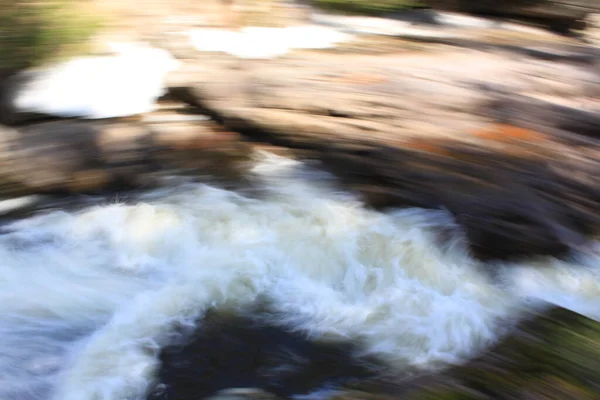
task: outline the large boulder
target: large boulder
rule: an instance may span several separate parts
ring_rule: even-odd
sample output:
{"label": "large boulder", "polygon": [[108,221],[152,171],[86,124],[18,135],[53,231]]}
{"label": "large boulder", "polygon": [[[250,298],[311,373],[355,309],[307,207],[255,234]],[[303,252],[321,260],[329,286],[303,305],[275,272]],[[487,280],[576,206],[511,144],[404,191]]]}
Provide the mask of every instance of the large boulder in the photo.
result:
{"label": "large boulder", "polygon": [[17,128],[0,128],[0,194],[2,198],[39,193],[88,193],[111,189],[127,189],[152,186],[165,176],[174,174],[215,175],[223,180],[237,177],[242,171],[241,167],[249,153],[248,147],[239,142],[239,135],[224,131],[208,123],[200,124],[181,123],[149,124],[119,121],[97,123],[71,120],[40,123]]}
{"label": "large boulder", "polygon": [[589,400],[598,398],[600,375],[600,323],[563,308],[552,308],[537,315],[533,314],[520,323],[516,330],[480,356],[462,365],[437,374],[425,376],[398,385],[390,381],[371,385],[370,390],[351,391],[335,397],[331,400],[388,400],[400,398],[404,400],[455,399],[485,400],[534,399]]}
{"label": "large boulder", "polygon": [[[369,377],[348,383],[340,390],[320,393],[322,398],[329,400],[449,400],[457,399],[484,400],[540,399],[585,400],[597,399],[600,388],[600,323],[564,308],[552,307],[545,310],[532,311],[519,322],[512,332],[482,354],[463,364],[435,373],[431,373],[413,378],[397,378],[392,375]],[[296,342],[274,327],[257,326],[252,324],[239,325],[242,321],[221,321],[213,319],[204,324],[183,344],[166,347],[161,354],[160,384],[149,394],[148,400],[166,399],[255,400],[275,400],[288,398],[289,394],[301,393],[316,382],[321,382],[340,372],[346,377],[359,377],[365,373],[355,366],[356,360],[346,360],[345,370],[335,363],[343,360],[334,344],[306,343],[306,337]],[[302,343],[301,352],[309,354],[297,368],[281,369],[264,380],[262,375],[271,370],[261,364],[274,352],[282,351],[278,347],[283,337],[287,340],[288,353],[297,349],[292,346]],[[224,339],[233,349],[233,353],[214,352]],[[226,367],[234,360],[241,363],[232,375]],[[190,366],[196,367],[202,374],[190,374]],[[252,352],[260,348],[266,350],[255,356]],[[273,366],[284,361],[280,358],[275,358]],[[290,365],[298,360],[292,357],[288,361]],[[319,366],[312,366],[312,362],[320,362]],[[282,385],[284,378],[292,379]],[[313,347],[320,352],[311,353]],[[247,349],[238,355],[239,349]]]}
{"label": "large boulder", "polygon": [[[357,344],[349,341],[314,338],[303,331],[295,330],[274,322],[273,311],[263,305],[249,310],[227,312],[211,310],[197,322],[197,329],[177,335],[173,343],[161,349],[156,382],[150,390],[147,400],[188,400],[207,399],[214,395],[213,400],[229,398],[253,399],[276,400],[278,395],[285,398],[313,392],[327,385],[372,377],[381,365],[374,357],[356,357],[359,352]],[[226,390],[232,388],[241,389],[249,386],[263,390]]]}
{"label": "large boulder", "polygon": [[490,53],[440,48],[432,53],[401,53],[371,57],[352,54],[297,55],[287,60],[247,62],[204,60],[189,67],[187,78],[172,84],[171,94],[209,114],[228,129],[270,143],[299,149],[324,163],[348,185],[363,194],[366,202],[377,207],[417,206],[449,209],[466,230],[474,253],[482,258],[505,258],[539,254],[560,254],[569,249],[585,247],[587,235],[598,231],[600,199],[599,164],[595,155],[600,148],[597,132],[600,121],[600,107],[588,99],[598,93],[600,80],[592,60],[553,62],[532,58],[517,58],[501,52]]}
{"label": "large boulder", "polygon": [[586,30],[585,39],[589,42],[596,47],[600,45],[600,12],[596,12],[596,13],[588,15],[586,19]]}

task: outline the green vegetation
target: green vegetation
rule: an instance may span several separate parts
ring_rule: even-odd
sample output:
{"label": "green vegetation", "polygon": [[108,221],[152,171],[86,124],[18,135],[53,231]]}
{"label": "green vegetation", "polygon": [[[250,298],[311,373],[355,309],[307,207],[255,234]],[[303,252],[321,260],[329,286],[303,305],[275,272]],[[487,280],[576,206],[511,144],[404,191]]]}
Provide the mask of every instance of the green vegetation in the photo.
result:
{"label": "green vegetation", "polygon": [[598,385],[600,381],[600,323],[565,309],[557,308],[548,314],[523,323],[520,329],[505,339],[487,353],[465,365],[454,369],[432,386],[424,388],[404,397],[408,400],[453,400],[458,399],[471,400],[550,399],[573,400],[591,400],[598,399]]}
{"label": "green vegetation", "polygon": [[82,51],[90,36],[94,34],[100,26],[100,20],[91,12],[84,12],[81,6],[81,2],[68,0],[52,1],[28,1],[0,0],[0,72],[4,73],[38,65],[45,62]]}
{"label": "green vegetation", "polygon": [[[427,377],[418,378],[412,385],[402,381],[395,396],[388,396],[361,390],[359,384],[355,389],[333,396],[331,400],[513,400],[598,400],[600,383],[600,323],[566,309],[556,307],[549,311],[521,322],[513,332],[479,356],[466,363]],[[393,389],[395,382],[385,382]]]}
{"label": "green vegetation", "polygon": [[313,0],[312,3],[316,6],[323,9],[333,11],[357,14],[365,14],[370,15],[388,13],[398,11],[409,8],[421,8],[423,5],[417,0]]}

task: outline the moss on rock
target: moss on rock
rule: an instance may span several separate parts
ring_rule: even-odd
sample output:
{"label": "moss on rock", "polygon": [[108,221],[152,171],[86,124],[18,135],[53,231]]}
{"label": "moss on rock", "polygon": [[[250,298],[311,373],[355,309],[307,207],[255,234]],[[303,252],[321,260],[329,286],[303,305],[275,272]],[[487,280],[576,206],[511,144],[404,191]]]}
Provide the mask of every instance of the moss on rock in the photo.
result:
{"label": "moss on rock", "polygon": [[423,6],[419,0],[313,0],[312,3],[316,6],[323,9],[333,11],[356,14],[368,14],[366,15],[381,14],[403,10],[409,8],[418,8]]}
{"label": "moss on rock", "polygon": [[516,331],[485,354],[461,367],[457,367],[435,378],[432,383],[411,391],[401,398],[409,400],[494,399],[534,399],[589,400],[599,398],[600,380],[600,323],[565,309],[555,308],[548,312],[522,323]]}
{"label": "moss on rock", "polygon": [[0,72],[4,74],[33,66],[81,51],[87,40],[101,27],[101,19],[94,12],[86,12],[84,2],[64,0],[56,1],[22,1],[0,0]]}

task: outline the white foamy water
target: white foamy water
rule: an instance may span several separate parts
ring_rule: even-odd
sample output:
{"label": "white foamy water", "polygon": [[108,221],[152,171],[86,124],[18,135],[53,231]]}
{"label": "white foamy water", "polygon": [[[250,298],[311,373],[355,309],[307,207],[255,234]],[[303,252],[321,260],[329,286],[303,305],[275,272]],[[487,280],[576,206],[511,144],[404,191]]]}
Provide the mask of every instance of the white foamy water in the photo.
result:
{"label": "white foamy water", "polygon": [[269,296],[289,324],[314,334],[353,339],[364,344],[365,351],[379,354],[395,367],[430,367],[457,361],[480,350],[499,336],[504,317],[517,315],[527,295],[570,298],[570,305],[591,310],[600,303],[600,288],[596,258],[584,259],[580,268],[548,260],[514,267],[504,274],[507,289],[497,285],[467,253],[459,235],[443,248],[435,238],[440,227],[452,227],[452,220],[445,212],[408,209],[384,214],[367,210],[350,195],[335,192],[291,160],[270,156],[260,161],[253,169],[270,193],[258,199],[199,184],[150,193],[137,205],[112,204],[75,213],[58,212],[18,222],[0,240],[0,400],[122,400],[143,399],[158,366],[155,358],[173,328],[193,323],[208,307],[229,307],[250,303],[259,296]]}

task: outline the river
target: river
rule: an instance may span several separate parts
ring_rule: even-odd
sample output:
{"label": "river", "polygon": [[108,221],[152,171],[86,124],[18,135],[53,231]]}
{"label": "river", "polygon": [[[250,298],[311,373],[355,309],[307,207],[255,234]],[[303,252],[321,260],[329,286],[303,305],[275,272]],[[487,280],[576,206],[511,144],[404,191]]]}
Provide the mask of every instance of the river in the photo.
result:
{"label": "river", "polygon": [[354,195],[338,190],[332,177],[295,161],[268,153],[260,153],[250,172],[261,192],[243,193],[197,183],[186,183],[145,193],[133,202],[110,202],[75,212],[53,211],[11,223],[0,239],[0,400],[143,400],[156,377],[159,350],[169,343],[173,330],[193,326],[208,309],[227,310],[267,299],[278,312],[278,322],[312,336],[359,342],[362,353],[378,356],[394,371],[438,368],[471,356],[502,336],[525,308],[537,304],[539,299],[554,302],[599,319],[600,311],[600,258],[593,253],[574,255],[569,262],[544,257],[520,264],[485,265],[471,258],[459,229],[446,211],[406,209],[383,213],[366,209]]}

